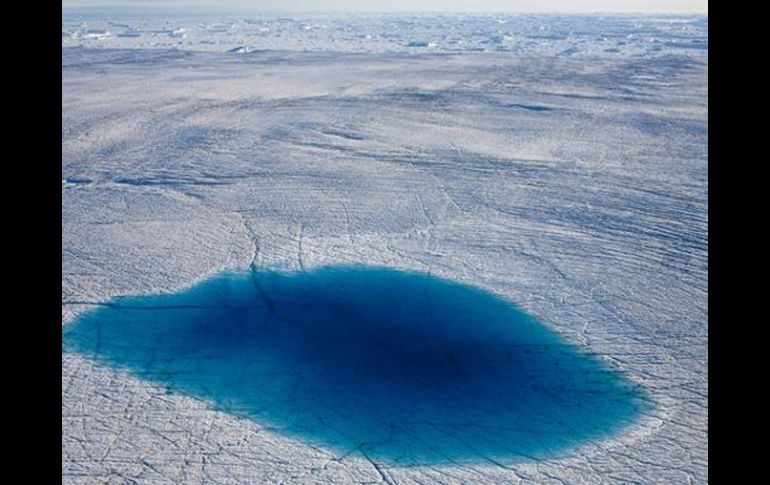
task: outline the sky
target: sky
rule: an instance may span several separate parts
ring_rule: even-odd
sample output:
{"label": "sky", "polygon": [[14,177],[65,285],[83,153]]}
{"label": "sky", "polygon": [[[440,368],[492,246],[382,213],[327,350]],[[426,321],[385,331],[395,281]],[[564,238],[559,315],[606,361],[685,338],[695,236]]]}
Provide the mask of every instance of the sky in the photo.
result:
{"label": "sky", "polygon": [[395,12],[415,11],[436,12],[442,11],[451,12],[620,12],[628,11],[667,12],[708,12],[708,0],[62,0],[62,7],[125,7],[144,8],[149,7],[180,8],[225,9],[273,12]]}

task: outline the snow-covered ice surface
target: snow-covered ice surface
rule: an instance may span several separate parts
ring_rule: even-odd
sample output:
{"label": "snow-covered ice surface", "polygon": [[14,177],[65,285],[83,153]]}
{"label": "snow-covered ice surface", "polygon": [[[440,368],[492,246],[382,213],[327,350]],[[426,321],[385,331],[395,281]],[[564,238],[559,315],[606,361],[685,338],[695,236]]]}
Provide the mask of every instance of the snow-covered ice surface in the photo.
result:
{"label": "snow-covered ice surface", "polygon": [[706,16],[638,15],[501,15],[497,14],[451,15],[432,14],[318,15],[239,17],[208,14],[183,15],[178,12],[129,13],[112,14],[90,9],[70,9],[63,12],[62,47],[170,48],[221,52],[240,49],[381,52],[508,52],[520,54],[557,55],[563,56],[598,55],[607,57],[648,56],[655,54],[686,53],[693,51],[708,52],[708,21]]}
{"label": "snow-covered ice surface", "polygon": [[323,265],[353,263],[420,271],[479,287],[515,303],[586,353],[592,354],[648,392],[652,410],[621,433],[582,446],[557,459],[507,464],[488,460],[437,466],[390,466],[358,453],[336,454],[249,419],[213,409],[210,403],[173,392],[74,353],[62,353],[62,473],[64,482],[222,483],[307,482],[469,483],[707,483],[708,65],[708,18],[660,16],[357,16],[278,18],[143,18],[136,14],[110,18],[65,11],[62,29],[62,324],[115,296],[175,292],[226,270],[258,268],[306,271]]}

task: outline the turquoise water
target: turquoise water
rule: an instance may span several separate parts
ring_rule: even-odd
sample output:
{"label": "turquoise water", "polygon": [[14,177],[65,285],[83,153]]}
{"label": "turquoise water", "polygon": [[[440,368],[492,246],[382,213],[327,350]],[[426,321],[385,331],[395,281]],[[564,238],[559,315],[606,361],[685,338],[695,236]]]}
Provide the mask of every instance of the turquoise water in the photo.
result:
{"label": "turquoise water", "polygon": [[64,352],[77,352],[177,392],[203,399],[218,409],[249,418],[278,432],[342,454],[360,453],[375,461],[399,465],[425,465],[492,460],[501,463],[555,457],[578,445],[610,435],[636,419],[648,406],[641,390],[591,356],[564,341],[537,320],[506,301],[482,290],[423,274],[368,267],[329,267],[302,273],[251,272],[220,275],[177,294],[119,298],[88,313],[63,329]]}

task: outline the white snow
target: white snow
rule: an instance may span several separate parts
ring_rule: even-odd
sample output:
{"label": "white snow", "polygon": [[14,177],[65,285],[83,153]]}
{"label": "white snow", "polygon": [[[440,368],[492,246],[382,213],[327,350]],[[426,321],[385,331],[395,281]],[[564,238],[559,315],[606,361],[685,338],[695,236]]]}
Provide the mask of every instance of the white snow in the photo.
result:
{"label": "white snow", "polygon": [[[325,482],[486,483],[707,483],[708,201],[708,25],[706,17],[631,16],[329,16],[313,18],[99,18],[65,11],[62,29],[62,310],[64,326],[91,305],[121,295],[167,292],[188,286],[225,269],[244,269],[253,261],[262,267],[294,269],[353,262],[420,270],[484,288],[515,302],[587,352],[595,354],[651,393],[656,410],[618,436],[586,445],[562,459],[504,467],[480,457],[478,463],[401,469],[373,463],[359,453],[339,457],[246,419],[212,410],[206,403],[172,393],[72,354],[62,354],[62,482],[122,481],[192,483]],[[406,47],[413,41],[425,41],[428,48]]]}
{"label": "white snow", "polygon": [[[64,10],[63,14],[63,31],[78,30],[85,24],[92,28],[119,27],[144,34],[135,38],[123,35],[113,36],[103,46],[117,48],[178,48],[182,39],[185,50],[226,51],[242,45],[249,45],[258,50],[266,49],[308,51],[386,52],[411,51],[418,47],[428,47],[443,52],[497,51],[531,55],[555,55],[565,52],[584,57],[601,56],[625,57],[634,56],[688,55],[708,47],[708,19],[702,16],[642,15],[616,15],[596,16],[472,14],[464,15],[374,15],[298,16],[291,18],[279,16],[227,17],[198,14],[172,17],[138,13],[118,22],[86,9]],[[90,45],[87,39],[63,36],[62,46]]]}

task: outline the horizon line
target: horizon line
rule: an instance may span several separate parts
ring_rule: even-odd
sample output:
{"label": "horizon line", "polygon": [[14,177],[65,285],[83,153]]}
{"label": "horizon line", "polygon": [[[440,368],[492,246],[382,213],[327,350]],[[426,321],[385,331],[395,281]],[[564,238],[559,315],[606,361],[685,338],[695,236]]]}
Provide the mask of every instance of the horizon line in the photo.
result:
{"label": "horizon line", "polygon": [[61,10],[123,10],[130,11],[153,10],[184,11],[188,13],[201,12],[218,12],[272,14],[339,14],[343,13],[352,14],[402,14],[406,13],[427,14],[559,14],[587,15],[604,14],[697,14],[707,15],[709,10],[690,10],[686,9],[656,10],[621,9],[615,10],[506,10],[407,10],[338,10],[320,9],[298,10],[274,10],[222,7],[205,7],[193,9],[164,5],[122,6],[66,6],[62,5]]}

